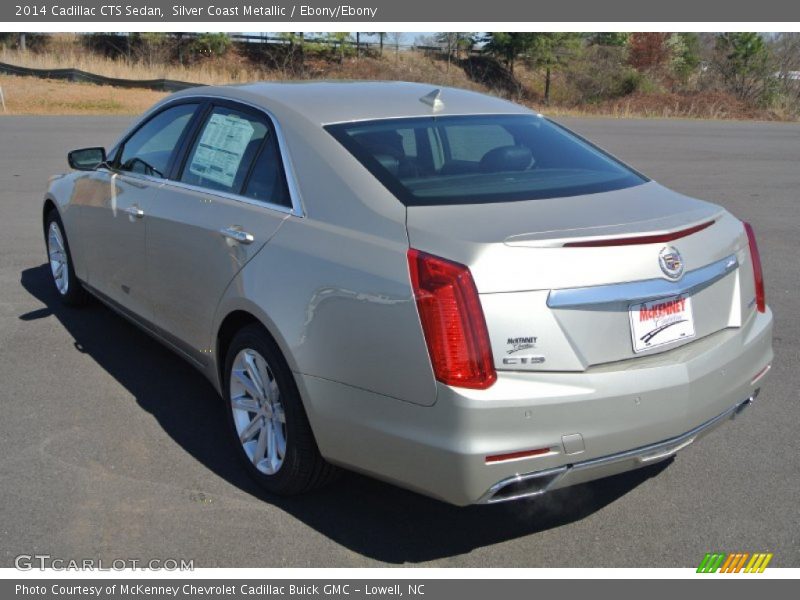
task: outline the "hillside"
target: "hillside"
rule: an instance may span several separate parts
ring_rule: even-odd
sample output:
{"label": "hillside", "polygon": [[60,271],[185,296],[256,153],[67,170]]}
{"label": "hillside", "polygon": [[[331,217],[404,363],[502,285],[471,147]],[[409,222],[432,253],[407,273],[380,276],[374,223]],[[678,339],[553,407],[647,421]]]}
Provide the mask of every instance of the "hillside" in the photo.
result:
{"label": "hillside", "polygon": [[[633,77],[634,71],[606,68],[612,81],[606,85],[593,70],[599,69],[592,60],[574,61],[570,68],[554,71],[550,79],[550,103],[544,101],[546,80],[543,70],[520,64],[511,72],[503,62],[487,54],[469,53],[457,57],[435,52],[387,50],[381,54],[366,52],[360,56],[319,52],[305,54],[300,69],[291,57],[266,60],[241,45],[233,46],[220,55],[194,57],[181,64],[163,55],[107,56],[78,43],[75,36],[60,34],[51,37],[45,47],[35,51],[0,46],[0,62],[39,69],[74,68],[105,76],[137,80],[165,78],[202,84],[223,84],[262,80],[329,79],[404,80],[459,87],[502,96],[552,115],[568,114],[625,117],[670,117],[724,119],[797,120],[797,112],[774,106],[767,108],[739,99],[729,91],[701,86],[672,89],[656,81],[652,75]],[[121,89],[98,85],[0,75],[8,114],[137,114],[166,94],[143,89]]]}

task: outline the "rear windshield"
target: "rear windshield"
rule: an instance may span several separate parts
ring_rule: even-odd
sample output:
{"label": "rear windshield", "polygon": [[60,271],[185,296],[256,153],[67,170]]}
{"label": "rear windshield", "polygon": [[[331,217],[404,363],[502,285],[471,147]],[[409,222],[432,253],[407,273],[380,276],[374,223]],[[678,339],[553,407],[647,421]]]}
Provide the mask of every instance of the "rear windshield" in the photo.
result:
{"label": "rear windshield", "polygon": [[642,184],[648,180],[581,138],[545,118],[534,115],[481,115],[477,116],[451,116],[397,119],[329,125],[325,128],[379,180],[406,205],[470,204],[554,198],[618,190]]}

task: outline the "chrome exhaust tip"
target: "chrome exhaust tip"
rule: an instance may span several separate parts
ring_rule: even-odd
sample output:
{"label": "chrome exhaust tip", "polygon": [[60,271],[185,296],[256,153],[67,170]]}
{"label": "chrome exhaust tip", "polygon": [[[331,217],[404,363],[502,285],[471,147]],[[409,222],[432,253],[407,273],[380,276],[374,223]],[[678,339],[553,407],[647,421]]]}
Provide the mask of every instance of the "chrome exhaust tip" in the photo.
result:
{"label": "chrome exhaust tip", "polygon": [[735,418],[742,414],[746,408],[753,404],[755,400],[759,394],[760,388],[754,391],[752,395],[743,401],[735,408],[733,413],[732,418]]}
{"label": "chrome exhaust tip", "polygon": [[524,475],[518,475],[501,481],[491,487],[480,503],[491,504],[538,496],[543,494],[563,475],[567,472],[568,467],[560,467],[555,469]]}

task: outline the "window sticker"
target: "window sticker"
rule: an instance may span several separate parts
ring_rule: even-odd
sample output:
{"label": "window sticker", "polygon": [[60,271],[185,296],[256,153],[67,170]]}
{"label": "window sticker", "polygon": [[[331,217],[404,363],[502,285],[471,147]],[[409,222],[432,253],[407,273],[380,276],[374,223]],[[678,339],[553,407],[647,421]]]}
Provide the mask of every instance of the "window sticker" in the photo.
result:
{"label": "window sticker", "polygon": [[252,137],[254,129],[250,122],[235,115],[212,114],[204,130],[193,157],[189,169],[191,173],[220,184],[226,187],[231,188],[246,148]]}

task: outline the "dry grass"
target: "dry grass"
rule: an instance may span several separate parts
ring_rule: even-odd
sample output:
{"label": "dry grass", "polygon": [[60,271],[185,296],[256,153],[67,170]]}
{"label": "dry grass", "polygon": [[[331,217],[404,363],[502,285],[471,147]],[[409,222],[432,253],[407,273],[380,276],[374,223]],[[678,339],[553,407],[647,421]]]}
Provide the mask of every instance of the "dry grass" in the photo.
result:
{"label": "dry grass", "polygon": [[[89,53],[73,43],[57,44],[52,41],[44,52],[21,52],[15,49],[0,48],[0,61],[22,67],[41,69],[74,68],[103,76],[127,79],[151,79],[164,78],[195,83],[220,85],[255,81],[296,79],[299,75],[279,69],[259,68],[231,50],[224,58],[205,58],[186,66],[175,64],[148,64],[142,61],[116,60]],[[349,57],[340,62],[309,58],[306,62],[306,71],[298,77],[305,79],[346,79],[423,81],[439,85],[451,85],[474,89],[485,89],[479,85],[471,82],[457,65],[448,65],[445,61],[431,60],[417,53],[405,52],[396,55],[388,50],[383,58],[362,57],[358,59]]]}
{"label": "dry grass", "polygon": [[139,114],[167,94],[160,92],[138,89],[129,90],[111,87],[43,79],[0,75],[0,83],[6,102],[7,114],[22,115],[90,115],[109,114],[130,115]]}
{"label": "dry grass", "polygon": [[405,52],[396,56],[388,51],[384,58],[373,58],[363,57],[357,60],[353,58],[345,59],[341,64],[322,61],[310,62],[305,77],[313,79],[383,80],[390,81],[403,81],[429,83],[433,85],[457,87],[464,89],[486,92],[488,88],[469,79],[464,70],[455,64],[448,65],[444,60],[432,60],[419,53]]}
{"label": "dry grass", "polygon": [[577,116],[607,116],[617,118],[678,118],[687,119],[789,121],[797,120],[791,115],[785,115],[773,110],[755,108],[726,93],[709,91],[683,94],[666,92],[650,93],[635,93],[624,97],[595,104],[570,107],[555,107],[546,111],[550,114]]}
{"label": "dry grass", "polygon": [[[287,80],[293,77],[287,71],[254,68],[233,53],[224,59],[208,59],[189,67],[148,65],[99,57],[79,50],[71,43],[51,43],[46,52],[37,53],[0,49],[0,62],[38,69],[75,68],[104,76],[128,79],[143,79],[166,78],[205,84],[223,84],[270,80]],[[126,89],[54,80],[0,75],[0,85],[3,89],[9,114],[138,114],[164,96],[164,93],[139,89]],[[342,79],[419,81],[439,85],[453,86],[485,92],[487,88],[471,81],[460,67],[412,53],[395,54],[387,51],[384,58],[346,58],[341,63],[322,60],[308,60],[302,79]]]}
{"label": "dry grass", "polygon": [[[18,66],[41,69],[74,68],[103,76],[128,79],[152,79],[163,78],[205,84],[225,84],[275,78],[275,73],[270,77],[266,71],[251,66],[240,60],[234,55],[225,60],[213,59],[204,60],[191,66],[160,64],[151,64],[129,60],[115,60],[87,52],[76,44],[63,41],[62,43],[52,42],[44,52],[21,52],[15,49],[0,48],[0,61]],[[59,39],[65,36],[61,33]]]}

